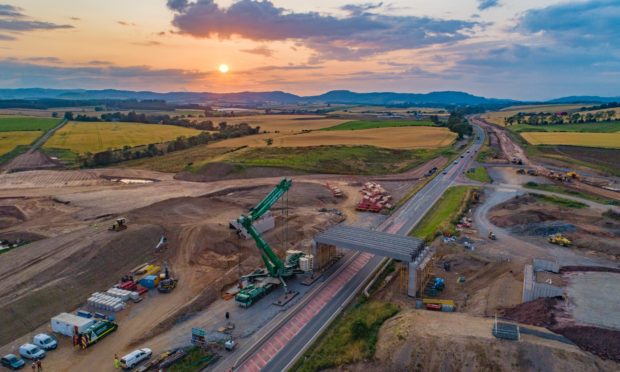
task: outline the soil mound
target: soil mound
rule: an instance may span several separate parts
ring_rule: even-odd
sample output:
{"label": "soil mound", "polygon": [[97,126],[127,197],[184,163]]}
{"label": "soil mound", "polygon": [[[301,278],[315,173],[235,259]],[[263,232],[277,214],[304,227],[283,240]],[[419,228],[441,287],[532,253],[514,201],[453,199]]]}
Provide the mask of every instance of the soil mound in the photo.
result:
{"label": "soil mound", "polygon": [[542,211],[532,210],[528,210],[515,214],[510,214],[498,216],[493,216],[489,219],[493,224],[499,227],[512,227],[517,225],[521,225],[549,221],[554,221],[558,218],[551,214]]}
{"label": "soil mound", "polygon": [[518,322],[543,327],[551,327],[556,324],[555,317],[555,308],[559,301],[559,300],[552,298],[540,298],[532,301],[520,304],[512,308],[504,309],[504,318]]}
{"label": "soil mound", "polygon": [[0,229],[7,228],[19,224],[27,219],[23,212],[18,208],[14,206],[0,206]]}
{"label": "soil mound", "polygon": [[304,172],[286,168],[264,167],[247,167],[226,163],[218,162],[214,162],[208,164],[201,168],[198,172],[194,173],[184,171],[177,174],[173,178],[180,180],[198,182],[207,182],[220,180],[239,179],[261,178],[266,177],[280,177],[304,174]]}

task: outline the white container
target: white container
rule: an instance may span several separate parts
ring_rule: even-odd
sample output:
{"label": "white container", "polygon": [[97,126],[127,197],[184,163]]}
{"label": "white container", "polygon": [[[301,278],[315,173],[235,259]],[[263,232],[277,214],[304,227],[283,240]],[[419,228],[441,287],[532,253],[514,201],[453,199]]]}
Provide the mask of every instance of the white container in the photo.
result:
{"label": "white container", "polygon": [[77,327],[78,332],[82,332],[95,323],[95,319],[90,319],[67,313],[61,313],[51,319],[51,327],[53,332],[61,334],[69,337],[73,336],[75,327]]}

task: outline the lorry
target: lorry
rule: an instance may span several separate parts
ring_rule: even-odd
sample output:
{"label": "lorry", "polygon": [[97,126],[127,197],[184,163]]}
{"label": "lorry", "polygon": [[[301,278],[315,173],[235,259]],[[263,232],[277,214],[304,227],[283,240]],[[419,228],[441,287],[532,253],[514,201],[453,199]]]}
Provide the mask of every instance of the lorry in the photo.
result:
{"label": "lorry", "polygon": [[271,283],[266,283],[259,285],[251,284],[240,290],[238,294],[235,296],[235,300],[239,306],[246,308],[250,306],[273,290],[275,286]]}
{"label": "lorry", "polygon": [[78,337],[78,342],[81,348],[84,349],[98,342],[105,337],[118,329],[118,325],[111,321],[103,320],[99,320],[85,330],[77,335]]}

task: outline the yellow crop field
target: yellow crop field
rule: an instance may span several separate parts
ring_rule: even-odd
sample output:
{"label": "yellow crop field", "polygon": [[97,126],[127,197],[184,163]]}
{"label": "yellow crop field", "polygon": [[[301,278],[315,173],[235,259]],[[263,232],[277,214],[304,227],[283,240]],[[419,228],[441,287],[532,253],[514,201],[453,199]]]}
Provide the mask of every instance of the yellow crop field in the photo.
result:
{"label": "yellow crop field", "polygon": [[42,131],[10,131],[8,132],[0,132],[0,155],[6,154],[12,150],[19,145],[29,145],[42,135]]}
{"label": "yellow crop field", "polygon": [[226,117],[215,117],[195,118],[194,120],[198,121],[211,120],[216,126],[221,122],[225,122],[229,124],[247,123],[253,127],[260,126],[261,131],[277,132],[275,131],[292,133],[307,130],[313,130],[325,128],[337,125],[351,120],[335,119],[329,119],[319,115],[248,115],[250,116]]}
{"label": "yellow crop field", "polygon": [[592,147],[609,148],[620,148],[620,132],[606,133],[575,133],[565,132],[559,133],[555,132],[525,132],[520,134],[529,143],[535,145],[566,145]]}
{"label": "yellow crop field", "polygon": [[117,122],[70,122],[59,130],[45,143],[44,148],[58,148],[67,149],[79,153],[91,152],[93,153],[111,149],[121,148],[125,146],[136,146],[169,141],[181,136],[191,136],[199,134],[199,130],[176,126]]}
{"label": "yellow crop field", "polygon": [[455,140],[456,134],[446,128],[430,127],[391,127],[389,128],[377,128],[362,130],[322,131],[316,131],[300,134],[275,134],[271,133],[255,135],[225,140],[214,143],[208,146],[215,147],[227,147],[231,148],[243,146],[256,147],[267,147],[267,139],[271,138],[273,142],[271,146],[278,147],[301,147],[327,145],[367,145],[385,148],[400,149],[433,148],[448,146]]}

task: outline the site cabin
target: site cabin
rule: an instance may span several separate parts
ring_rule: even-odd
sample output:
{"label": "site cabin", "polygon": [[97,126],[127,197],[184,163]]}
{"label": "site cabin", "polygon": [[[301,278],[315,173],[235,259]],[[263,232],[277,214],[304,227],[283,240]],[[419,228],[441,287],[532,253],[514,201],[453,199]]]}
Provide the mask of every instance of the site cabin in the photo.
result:
{"label": "site cabin", "polygon": [[74,330],[77,328],[78,333],[81,333],[85,331],[95,323],[95,319],[90,319],[67,313],[61,313],[51,319],[51,327],[53,332],[61,334],[70,337],[74,335]]}

